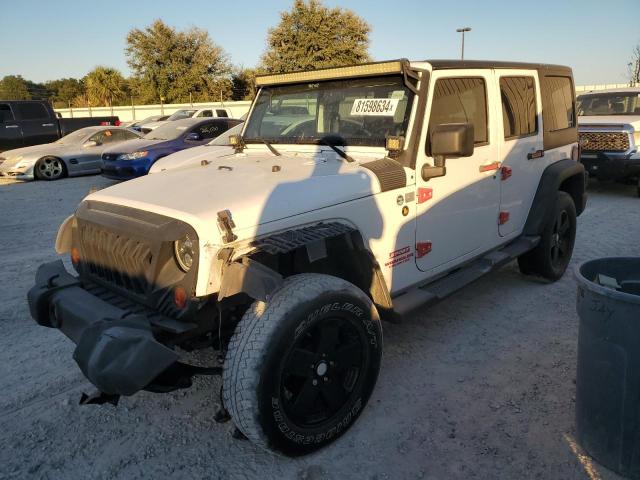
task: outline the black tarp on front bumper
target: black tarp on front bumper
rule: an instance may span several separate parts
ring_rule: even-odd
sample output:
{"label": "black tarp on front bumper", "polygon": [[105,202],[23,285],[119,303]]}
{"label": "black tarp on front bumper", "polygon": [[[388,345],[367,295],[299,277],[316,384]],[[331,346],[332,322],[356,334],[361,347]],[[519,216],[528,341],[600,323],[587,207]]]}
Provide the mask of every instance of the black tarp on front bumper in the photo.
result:
{"label": "black tarp on front bumper", "polygon": [[102,392],[114,395],[130,395],[146,387],[155,378],[178,360],[178,354],[155,340],[147,317],[139,314],[133,314],[108,303],[84,290],[77,278],[66,271],[61,260],[39,266],[36,276],[36,283],[27,294],[32,317],[41,325],[59,329],[77,345],[73,357],[86,377]]}

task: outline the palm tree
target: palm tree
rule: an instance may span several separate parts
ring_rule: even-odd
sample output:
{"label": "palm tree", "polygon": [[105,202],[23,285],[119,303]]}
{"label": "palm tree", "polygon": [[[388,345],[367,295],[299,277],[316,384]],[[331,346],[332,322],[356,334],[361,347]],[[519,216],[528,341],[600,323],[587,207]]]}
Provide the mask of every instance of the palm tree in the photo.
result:
{"label": "palm tree", "polygon": [[95,104],[102,104],[109,107],[113,105],[113,102],[124,98],[125,94],[126,83],[124,78],[118,70],[108,67],[98,66],[86,75],[85,80],[86,90],[90,101]]}

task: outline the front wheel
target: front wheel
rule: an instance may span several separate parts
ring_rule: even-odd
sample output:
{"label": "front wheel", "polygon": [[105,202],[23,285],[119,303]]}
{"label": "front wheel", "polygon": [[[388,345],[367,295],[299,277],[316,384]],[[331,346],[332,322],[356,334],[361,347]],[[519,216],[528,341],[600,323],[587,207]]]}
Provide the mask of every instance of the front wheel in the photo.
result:
{"label": "front wheel", "polygon": [[559,191],[556,197],[556,201],[553,213],[549,218],[542,233],[540,243],[532,250],[519,257],[518,262],[521,272],[525,274],[537,274],[551,281],[555,281],[562,277],[568,266],[571,258],[575,241],[576,229],[576,210],[572,197],[565,192]]}
{"label": "front wheel", "polygon": [[380,368],[382,349],[382,335],[379,317],[369,297],[354,285],[339,278],[321,274],[302,274],[288,278],[266,303],[256,301],[239,322],[229,344],[223,373],[223,396],[225,405],[239,430],[260,447],[287,455],[296,456],[312,452],[335,440],[347,430],[361,413],[373,390]]}
{"label": "front wheel", "polygon": [[34,169],[36,178],[43,180],[56,180],[63,177],[66,173],[66,168],[64,163],[59,158],[48,156],[42,158],[36,162],[35,169]]}

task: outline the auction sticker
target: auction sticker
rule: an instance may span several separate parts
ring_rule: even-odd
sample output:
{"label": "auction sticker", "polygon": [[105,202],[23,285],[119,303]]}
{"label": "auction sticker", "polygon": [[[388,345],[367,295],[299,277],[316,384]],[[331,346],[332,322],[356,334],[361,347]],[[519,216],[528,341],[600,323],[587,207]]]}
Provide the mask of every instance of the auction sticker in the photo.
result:
{"label": "auction sticker", "polygon": [[350,114],[351,116],[393,116],[395,113],[399,102],[399,98],[385,98],[381,99],[369,98],[363,99],[355,99]]}

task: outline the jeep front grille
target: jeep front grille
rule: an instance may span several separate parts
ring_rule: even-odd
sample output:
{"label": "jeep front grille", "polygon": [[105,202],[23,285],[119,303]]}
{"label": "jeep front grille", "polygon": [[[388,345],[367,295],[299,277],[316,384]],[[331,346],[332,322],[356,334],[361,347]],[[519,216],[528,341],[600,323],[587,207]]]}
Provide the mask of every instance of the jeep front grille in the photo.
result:
{"label": "jeep front grille", "polygon": [[87,266],[91,275],[136,294],[144,294],[148,292],[149,285],[148,274],[151,267],[153,256],[150,245],[144,241],[136,239],[87,223],[82,222],[78,225],[79,229],[79,238],[83,265]]}
{"label": "jeep front grille", "polygon": [[582,148],[585,151],[613,151],[622,152],[627,150],[630,148],[629,135],[623,132],[580,132],[579,135]]}

